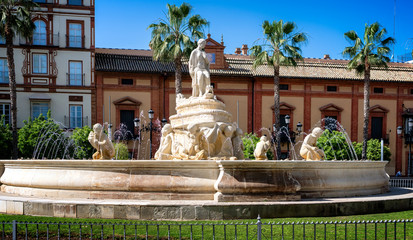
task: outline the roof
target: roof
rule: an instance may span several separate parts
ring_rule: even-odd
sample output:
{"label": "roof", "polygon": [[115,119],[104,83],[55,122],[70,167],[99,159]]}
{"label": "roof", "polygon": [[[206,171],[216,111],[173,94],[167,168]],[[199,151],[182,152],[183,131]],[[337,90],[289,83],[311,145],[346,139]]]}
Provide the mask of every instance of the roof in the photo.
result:
{"label": "roof", "polygon": [[[157,61],[153,61],[150,50],[102,49],[96,49],[96,71],[109,72],[149,73],[174,73],[174,68],[173,63],[165,63]],[[354,70],[351,71],[347,70],[347,60],[315,59],[305,58],[303,62],[299,62],[297,67],[290,67],[282,66],[280,69],[280,76],[286,78],[300,78],[346,80],[362,80],[364,77],[356,75]],[[211,75],[239,76],[248,77],[273,77],[273,68],[265,65],[253,70],[252,63],[252,59],[244,55],[233,55],[227,54],[225,55],[229,68],[223,69],[211,69]],[[376,81],[413,81],[413,64],[401,63],[389,63],[388,69],[380,68],[373,68],[371,72],[371,80]],[[187,62],[183,63],[183,72],[188,73]]]}

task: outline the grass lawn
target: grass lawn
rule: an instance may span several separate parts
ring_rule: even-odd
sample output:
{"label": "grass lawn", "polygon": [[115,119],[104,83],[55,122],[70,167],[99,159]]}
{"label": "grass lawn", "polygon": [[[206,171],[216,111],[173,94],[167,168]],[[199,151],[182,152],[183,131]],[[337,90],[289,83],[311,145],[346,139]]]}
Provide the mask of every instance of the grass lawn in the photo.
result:
{"label": "grass lawn", "polygon": [[[15,220],[19,222],[27,222],[18,225],[18,239],[24,239],[27,235],[28,239],[39,237],[39,239],[57,239],[57,235],[61,239],[78,239],[81,234],[83,238],[92,239],[157,239],[158,235],[160,239],[203,239],[211,239],[214,234],[216,239],[256,239],[257,231],[257,219],[245,220],[213,221],[142,221],[102,219],[84,219],[41,217],[14,215],[0,215],[0,229],[2,239],[11,239],[12,225],[7,223]],[[332,217],[279,218],[273,219],[262,219],[262,233],[263,239],[281,239],[284,235],[284,239],[301,239],[305,238],[312,239],[333,239],[336,234],[338,239],[356,239],[386,239],[413,239],[413,222],[409,222],[413,217],[413,210],[409,211],[363,215]],[[408,221],[392,221],[404,219]],[[376,223],[370,221],[383,221]],[[333,224],[320,224],[328,222]]]}

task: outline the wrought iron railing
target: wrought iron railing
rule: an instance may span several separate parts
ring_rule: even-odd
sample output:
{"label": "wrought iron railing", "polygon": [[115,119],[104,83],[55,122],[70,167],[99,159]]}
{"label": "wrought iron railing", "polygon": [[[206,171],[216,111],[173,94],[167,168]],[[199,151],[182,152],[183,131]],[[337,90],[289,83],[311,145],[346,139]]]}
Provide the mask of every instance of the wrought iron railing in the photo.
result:
{"label": "wrought iron railing", "polygon": [[77,127],[82,127],[86,125],[88,125],[88,116],[79,118],[76,118],[76,122],[77,122],[81,121],[82,125],[80,126],[72,126],[70,123],[70,117],[65,115],[64,118],[64,124],[67,128],[72,129],[76,128]]}
{"label": "wrought iron railing", "polygon": [[20,222],[14,220],[10,222],[0,222],[1,239],[118,239],[259,239],[267,239],[413,239],[413,219],[407,220],[350,221],[320,222],[264,222],[258,217],[257,221],[250,222],[228,223],[150,223],[146,222],[124,223],[98,222]]}
{"label": "wrought iron railing", "polygon": [[28,39],[21,36],[20,36],[19,40],[19,44],[23,46],[27,45],[34,46],[59,46],[59,34],[56,34],[48,35],[45,33],[41,33],[43,34],[34,34],[32,39],[31,41]]}
{"label": "wrought iron railing", "polygon": [[84,48],[85,46],[85,36],[74,36],[66,35],[66,46],[69,48]]}
{"label": "wrought iron railing", "polygon": [[66,76],[66,85],[69,86],[85,86],[85,73],[81,74],[75,74],[67,73]]}

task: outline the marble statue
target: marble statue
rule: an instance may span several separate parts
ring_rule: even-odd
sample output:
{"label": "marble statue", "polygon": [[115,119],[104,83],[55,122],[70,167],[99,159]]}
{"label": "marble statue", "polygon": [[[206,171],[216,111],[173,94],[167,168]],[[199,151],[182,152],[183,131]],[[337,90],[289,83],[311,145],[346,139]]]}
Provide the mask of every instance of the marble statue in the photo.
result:
{"label": "marble statue", "polygon": [[115,149],[112,143],[112,142],[104,132],[103,130],[103,126],[101,124],[97,123],[93,126],[93,132],[92,130],[89,134],[88,139],[91,145],[97,150],[92,156],[94,160],[108,160],[112,159],[115,155]]}
{"label": "marble statue", "polygon": [[202,97],[206,92],[206,87],[210,85],[210,80],[209,61],[206,53],[204,50],[206,43],[206,39],[200,39],[198,42],[198,47],[194,50],[192,52],[190,56],[189,63],[189,71],[192,81],[192,97]]}
{"label": "marble statue", "polygon": [[267,156],[266,155],[267,151],[270,149],[271,145],[271,144],[266,135],[263,135],[260,139],[260,141],[258,142],[254,151],[254,155],[256,160],[268,160]]}
{"label": "marble statue", "polygon": [[162,135],[159,149],[155,155],[155,160],[179,160],[226,159],[230,160],[243,159],[242,130],[235,124],[231,121],[232,115],[225,110],[225,104],[217,99],[214,93],[213,88],[210,84],[210,77],[209,62],[204,49],[207,40],[201,39],[198,42],[198,47],[192,51],[189,62],[189,70],[192,80],[192,94],[188,99],[182,94],[177,94],[176,99],[176,114],[170,117],[170,124],[165,125],[162,130]]}
{"label": "marble statue", "polygon": [[162,134],[160,146],[154,156],[155,159],[162,160],[170,160],[171,156],[173,136],[171,133],[172,131],[172,127],[170,124],[166,124],[162,129],[161,134]]}
{"label": "marble statue", "polygon": [[305,137],[302,145],[300,150],[300,154],[303,158],[305,160],[321,160],[325,158],[324,152],[316,146],[317,139],[322,135],[323,131],[320,127],[315,127],[310,134],[309,134]]}

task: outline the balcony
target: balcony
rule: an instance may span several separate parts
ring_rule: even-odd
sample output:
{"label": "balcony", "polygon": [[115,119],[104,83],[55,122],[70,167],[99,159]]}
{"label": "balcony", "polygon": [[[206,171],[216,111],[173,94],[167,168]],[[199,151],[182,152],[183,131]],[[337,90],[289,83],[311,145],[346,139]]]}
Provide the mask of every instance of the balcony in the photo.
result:
{"label": "balcony", "polygon": [[34,34],[33,37],[32,41],[30,41],[27,39],[21,36],[20,36],[19,40],[19,44],[22,46],[33,46],[58,47],[59,45],[59,34],[53,34],[48,36],[53,36],[52,42],[48,38],[47,34]]}
{"label": "balcony", "polygon": [[67,73],[66,76],[66,85],[69,86],[85,86],[85,74],[73,74]]}
{"label": "balcony", "polygon": [[[70,117],[65,115],[64,118],[64,126],[68,129],[73,129],[77,127],[81,128],[82,127],[88,125],[88,116],[84,117],[73,118],[71,120]],[[81,122],[81,126],[74,124],[77,123],[78,123]]]}
{"label": "balcony", "polygon": [[67,3],[67,5],[72,6],[83,6],[83,0],[68,0]]}
{"label": "balcony", "polygon": [[34,0],[32,1],[38,4],[52,4],[55,2],[52,0]]}
{"label": "balcony", "polygon": [[66,35],[66,44],[67,48],[84,48],[85,44],[85,36],[74,36]]}

